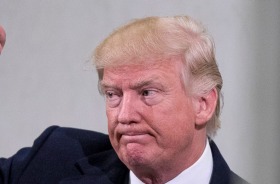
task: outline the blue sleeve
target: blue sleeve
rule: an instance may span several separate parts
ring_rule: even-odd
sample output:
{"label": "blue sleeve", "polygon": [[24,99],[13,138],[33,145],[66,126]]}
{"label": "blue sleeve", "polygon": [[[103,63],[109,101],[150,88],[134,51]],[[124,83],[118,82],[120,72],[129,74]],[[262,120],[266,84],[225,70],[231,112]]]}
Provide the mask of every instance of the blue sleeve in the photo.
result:
{"label": "blue sleeve", "polygon": [[47,128],[34,142],[33,146],[30,148],[24,148],[20,150],[13,156],[9,158],[0,158],[0,184],[16,184],[20,177],[24,171],[24,170],[28,165],[36,153],[48,138],[56,128],[59,128],[57,126],[54,126]]}

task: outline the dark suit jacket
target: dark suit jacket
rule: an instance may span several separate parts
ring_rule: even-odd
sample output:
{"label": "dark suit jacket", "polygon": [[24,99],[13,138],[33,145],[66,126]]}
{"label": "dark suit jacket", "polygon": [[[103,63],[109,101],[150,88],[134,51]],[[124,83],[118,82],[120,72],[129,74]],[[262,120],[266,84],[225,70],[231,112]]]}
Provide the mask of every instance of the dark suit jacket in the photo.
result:
{"label": "dark suit jacket", "polygon": [[[19,150],[13,157],[6,159],[0,158],[0,184],[85,184],[124,184],[128,183],[129,177],[129,171],[125,165],[119,160],[111,145],[107,135],[96,132],[71,128],[62,128],[54,126],[47,129],[35,140],[34,145],[30,148],[26,148]],[[232,172],[224,160],[214,142],[211,140],[210,145],[212,151],[214,167],[211,179],[211,184],[231,184],[246,182]]]}

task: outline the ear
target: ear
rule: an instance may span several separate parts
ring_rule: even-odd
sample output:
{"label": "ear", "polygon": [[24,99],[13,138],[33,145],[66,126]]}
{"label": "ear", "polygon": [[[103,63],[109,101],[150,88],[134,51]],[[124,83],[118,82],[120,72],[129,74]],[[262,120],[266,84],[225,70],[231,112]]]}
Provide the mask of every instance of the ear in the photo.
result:
{"label": "ear", "polygon": [[215,111],[218,97],[217,91],[215,88],[211,90],[211,91],[204,95],[200,96],[196,99],[195,98],[196,121],[196,125],[201,126],[205,125],[208,120],[210,120],[210,119]]}

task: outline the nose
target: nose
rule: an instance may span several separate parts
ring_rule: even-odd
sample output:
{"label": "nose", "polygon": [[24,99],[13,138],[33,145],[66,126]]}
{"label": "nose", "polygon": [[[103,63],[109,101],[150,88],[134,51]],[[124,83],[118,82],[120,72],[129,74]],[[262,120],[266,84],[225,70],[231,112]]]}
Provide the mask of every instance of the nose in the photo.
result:
{"label": "nose", "polygon": [[140,100],[136,99],[138,98],[132,94],[124,94],[119,108],[118,121],[119,123],[126,124],[139,123],[141,120],[141,116],[139,110],[140,108],[141,110],[141,104]]}

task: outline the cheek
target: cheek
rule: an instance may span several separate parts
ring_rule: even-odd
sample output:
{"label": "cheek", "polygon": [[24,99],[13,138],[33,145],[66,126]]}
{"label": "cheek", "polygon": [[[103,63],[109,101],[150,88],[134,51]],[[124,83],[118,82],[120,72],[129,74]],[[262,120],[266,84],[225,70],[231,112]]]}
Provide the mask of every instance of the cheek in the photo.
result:
{"label": "cheek", "polygon": [[155,109],[153,109],[153,122],[154,122],[151,126],[159,133],[161,137],[161,138],[165,140],[162,142],[170,142],[171,145],[173,140],[175,145],[177,141],[182,140],[182,138],[188,138],[193,135],[195,127],[195,122],[194,113],[192,108],[193,107],[188,104],[190,103],[182,103],[179,101],[175,104],[174,101],[167,101],[159,107]]}
{"label": "cheek", "polygon": [[160,136],[158,140],[159,145],[166,150],[170,150],[175,152],[179,152],[187,148],[194,136],[194,127],[190,121],[186,121],[186,118],[172,117],[168,119],[167,119],[160,125],[159,126],[160,128],[159,133],[160,131]]}
{"label": "cheek", "polygon": [[115,132],[115,128],[117,127],[113,124],[114,123],[108,122],[108,133],[111,144],[113,148],[117,151],[118,151],[119,147],[119,143],[114,132]]}
{"label": "cheek", "polygon": [[108,107],[106,107],[106,111],[107,121],[110,126],[116,122],[117,118],[117,114],[118,114],[116,109]]}
{"label": "cheek", "polygon": [[165,101],[155,108],[153,110],[154,117],[156,117],[161,120],[163,121],[169,119],[173,125],[177,124],[177,122],[185,121],[189,122],[190,121],[194,121],[195,114],[193,110],[193,108],[189,100],[185,99],[186,97],[182,98],[171,98]]}
{"label": "cheek", "polygon": [[116,120],[115,111],[111,110],[107,108],[106,111],[107,121],[108,125],[107,123],[108,129],[108,133],[112,142],[113,138],[114,140],[114,131],[116,127]]}

